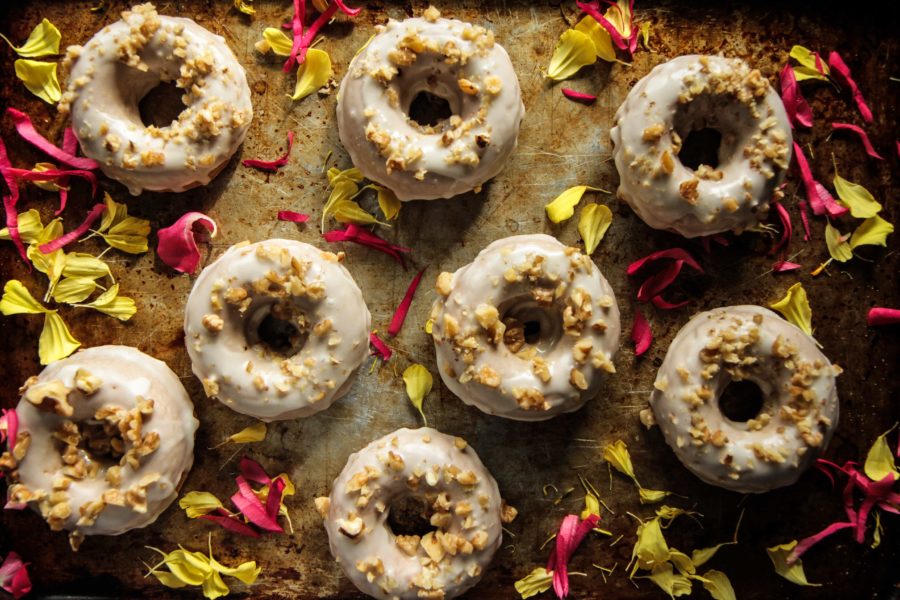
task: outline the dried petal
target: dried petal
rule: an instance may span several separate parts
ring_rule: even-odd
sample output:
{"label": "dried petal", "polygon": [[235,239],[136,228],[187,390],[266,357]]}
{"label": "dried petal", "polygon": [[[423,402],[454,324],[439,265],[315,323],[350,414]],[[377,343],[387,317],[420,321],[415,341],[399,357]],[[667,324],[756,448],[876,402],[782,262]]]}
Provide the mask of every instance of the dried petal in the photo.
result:
{"label": "dried petal", "polygon": [[235,480],[238,486],[238,491],[231,497],[231,501],[248,520],[249,522],[266,531],[281,533],[285,530],[269,515],[257,496],[250,487],[246,480],[243,476],[238,476]]}
{"label": "dried petal", "polygon": [[362,209],[358,203],[352,200],[339,200],[333,207],[333,216],[338,222],[345,223],[354,223],[364,225],[384,224],[377,220],[374,216]]}
{"label": "dried petal", "polygon": [[787,114],[792,126],[801,125],[808,128],[813,126],[813,117],[811,108],[802,94],[793,69],[790,65],[785,65],[780,75],[781,95]]}
{"label": "dried petal", "polygon": [[380,185],[373,184],[369,187],[376,190],[377,194],[377,201],[382,212],[387,220],[394,220],[399,214],[402,204],[396,196],[394,192]]}
{"label": "dried petal", "polygon": [[867,325],[870,327],[892,325],[900,324],[900,309],[887,308],[881,307],[872,307],[867,314]]}
{"label": "dried petal", "polygon": [[829,253],[833,259],[841,262],[845,262],[849,260],[853,257],[852,249],[846,241],[850,236],[844,236],[829,222],[826,223],[825,238]]}
{"label": "dried petal", "polygon": [[18,434],[18,416],[15,409],[0,409],[0,443],[7,443],[7,448],[10,452],[14,451]]}
{"label": "dried petal", "polygon": [[777,243],[775,243],[769,251],[769,255],[774,254],[780,250],[789,246],[792,236],[793,229],[789,213],[788,212],[781,202],[775,202],[774,205],[778,217],[782,225],[782,233],[781,237]]}
{"label": "dried petal", "polygon": [[4,286],[3,295],[0,299],[0,313],[6,316],[18,314],[39,314],[48,312],[48,310],[35,299],[21,281],[13,279],[6,282]]}
{"label": "dried petal", "polygon": [[243,536],[259,538],[260,534],[252,527],[243,521],[237,516],[233,515],[224,509],[219,509],[214,512],[198,516],[199,519],[210,521],[223,528]]}
{"label": "dried petal", "polygon": [[807,581],[805,573],[803,569],[802,561],[798,560],[791,565],[788,564],[787,558],[798,542],[794,540],[785,544],[775,546],[767,549],[768,555],[777,573],[789,581],[798,585],[805,586],[819,586],[822,584],[814,584]]}
{"label": "dried petal", "polygon": [[774,263],[772,267],[773,272],[778,273],[791,272],[803,267],[800,264],[788,261],[779,261]]}
{"label": "dried petal", "polygon": [[61,98],[61,90],[57,74],[57,63],[39,61],[28,59],[17,59],[14,64],[15,73],[29,91],[49,104],[56,104]]}
{"label": "dried petal", "polygon": [[690,253],[681,248],[672,248],[654,252],[631,263],[626,270],[627,275],[632,276],[646,266],[662,259],[667,259],[677,261],[682,261],[700,273],[704,273],[703,269]]}
{"label": "dried petal", "polygon": [[884,220],[880,216],[876,215],[863,221],[852,234],[849,243],[850,247],[853,249],[863,245],[874,245],[887,246],[886,239],[889,234],[893,233],[894,229],[894,225]]}
{"label": "dried petal", "polygon": [[96,204],[89,212],[85,219],[79,226],[62,236],[40,246],[40,251],[46,255],[62,248],[88,232],[93,224],[106,209],[106,205],[102,204]]}
{"label": "dried petal", "polygon": [[589,2],[576,2],[577,6],[584,12],[594,18],[609,34],[616,47],[632,53],[636,50],[638,30],[633,26],[633,8],[634,0],[618,0],[614,2],[607,0],[611,6],[606,10],[605,14],[600,13],[598,0],[593,0]]}
{"label": "dried petal", "polygon": [[148,251],[148,245],[147,238],[150,232],[150,221],[128,215],[128,207],[123,203],[116,203],[107,192],[105,195],[105,201],[107,209],[103,216],[100,226],[97,231],[109,246],[131,254],[140,254]]}
{"label": "dried petal", "polygon": [[60,280],[53,288],[52,295],[53,299],[58,303],[76,304],[82,302],[88,298],[98,287],[95,279],[88,277],[69,277]]}
{"label": "dried petal", "polygon": [[597,96],[567,88],[562,88],[562,92],[564,96],[572,100],[584,103],[589,105],[594,103],[597,99]]}
{"label": "dried petal", "polygon": [[683,574],[674,572],[673,564],[667,562],[653,568],[649,578],[654,583],[673,598],[677,596],[688,595],[691,591],[691,582],[690,578]]}
{"label": "dried petal", "polygon": [[239,473],[247,480],[266,485],[270,484],[272,480],[259,463],[244,455],[239,464]]}
{"label": "dried petal", "polygon": [[264,29],[263,34],[265,49],[263,52],[267,52],[270,48],[276,55],[283,56],[288,56],[290,55],[293,42],[284,32],[279,29],[270,27]]}
{"label": "dried petal", "polygon": [[549,572],[543,567],[537,567],[527,575],[521,579],[516,581],[514,585],[516,590],[520,595],[523,600],[536,596],[550,589],[553,583],[553,572]]}
{"label": "dried petal", "polygon": [[663,535],[659,517],[655,517],[641,523],[637,529],[637,539],[633,548],[632,557],[638,567],[645,570],[651,570],[666,563],[670,559],[671,552]]}
{"label": "dried petal", "polygon": [[851,91],[854,100],[865,122],[869,123],[873,123],[873,115],[852,75],[850,70],[837,51],[833,51],[829,53],[828,64],[835,73],[835,78]]}
{"label": "dried petal", "polygon": [[634,312],[634,321],[631,334],[631,338],[635,345],[635,356],[641,356],[648,350],[652,342],[652,332],[649,324],[639,308],[635,307]]}
{"label": "dried petal", "polygon": [[333,74],[331,59],[327,52],[315,48],[311,48],[307,50],[306,59],[298,68],[297,77],[294,93],[290,96],[292,100],[299,101],[327,84]]}
{"label": "dried petal", "polygon": [[702,585],[710,594],[714,600],[736,600],[736,595],[729,579],[725,573],[715,570],[706,571],[702,576]]}
{"label": "dried petal", "polygon": [[799,81],[810,79],[816,79],[828,82],[829,68],[821,59],[817,53],[813,52],[802,46],[796,45],[791,48],[789,56],[801,65],[794,68],[796,79]]}
{"label": "dried petal", "polygon": [[213,219],[199,212],[188,212],[178,219],[173,225],[159,230],[157,252],[160,259],[166,264],[179,272],[193,274],[198,270],[201,257],[197,242],[198,224],[206,229],[211,239],[217,235],[217,225]]}
{"label": "dried petal", "polygon": [[76,306],[91,308],[98,311],[123,321],[128,321],[136,312],[136,306],[134,300],[130,298],[118,295],[119,289],[119,284],[114,284],[92,302],[81,304],[77,304]]}
{"label": "dried petal", "polygon": [[838,175],[836,170],[833,183],[841,203],[848,208],[853,217],[865,219],[875,216],[882,209],[882,205],[878,203],[867,189],[860,185],[846,180]]}
{"label": "dried petal", "polygon": [[433,377],[426,367],[418,363],[414,363],[405,369],[402,376],[406,387],[406,391],[411,403],[419,412],[423,419],[423,423],[427,426],[427,420],[423,411],[423,403],[425,398],[432,388],[433,384]]}
{"label": "dried petal", "polygon": [[299,223],[304,223],[309,219],[309,215],[292,211],[282,210],[277,213],[278,220],[283,221]]}
{"label": "dried petal", "polygon": [[372,355],[377,355],[381,360],[385,362],[389,360],[392,354],[392,350],[388,347],[384,341],[380,339],[376,333],[372,332],[370,335],[370,343],[373,347]]}
{"label": "dried petal", "polygon": [[662,270],[647,278],[638,290],[637,297],[637,302],[646,302],[659,295],[676,279],[685,261],[677,260],[666,264]]}
{"label": "dried petal", "polygon": [[186,494],[179,500],[178,504],[181,509],[185,510],[188,518],[196,518],[214,511],[220,508],[224,508],[220,500],[214,495],[208,492],[198,491],[191,491]]}
{"label": "dried petal", "polygon": [[234,5],[237,10],[244,14],[249,15],[255,15],[255,9],[249,4],[246,2],[251,2],[254,0],[234,0]]}
{"label": "dried petal", "polygon": [[846,213],[847,209],[837,204],[831,195],[819,182],[814,179],[806,158],[800,146],[795,142],[793,142],[794,152],[794,158],[800,171],[801,177],[805,187],[807,198],[814,214],[819,215],[827,213],[830,217],[834,218],[842,215]]}
{"label": "dried petal", "polygon": [[412,249],[392,244],[373,233],[352,223],[346,226],[344,230],[333,230],[323,234],[323,238],[330,242],[348,241],[372,248],[385,253],[393,257],[400,265],[405,265],[402,253],[409,253]]}
{"label": "dried petal", "polygon": [[288,145],[287,149],[283,155],[277,159],[268,161],[257,159],[245,159],[241,161],[243,166],[269,171],[276,171],[281,167],[288,163],[294,140],[294,132],[289,130],[287,135],[288,141]]}
{"label": "dried petal", "polygon": [[56,311],[47,311],[45,315],[44,324],[39,340],[39,356],[41,365],[47,365],[68,356],[82,345],[72,335],[63,320]]}
{"label": "dried petal", "polygon": [[894,463],[894,458],[886,440],[887,435],[893,431],[894,427],[877,438],[868,452],[864,465],[864,471],[867,477],[874,481],[881,481],[890,474],[895,481],[900,477],[900,473],[897,469]]}
{"label": "dried petal", "polygon": [[607,444],[604,449],[602,454],[602,458],[621,473],[636,481],[636,478],[631,459],[630,454],[624,441],[619,439],[611,444]]}
{"label": "dried petal", "polygon": [[94,170],[99,168],[99,163],[89,158],[77,157],[73,153],[55,146],[40,134],[34,127],[29,117],[22,111],[9,107],[6,112],[13,120],[17,132],[23,139],[61,163],[80,170]]}
{"label": "dried petal", "polygon": [[574,215],[574,208],[579,203],[586,191],[604,191],[599,188],[595,188],[590,186],[578,185],[567,189],[557,197],[550,203],[544,206],[549,219],[554,223],[560,223],[570,218]]}
{"label": "dried petal", "polygon": [[61,35],[56,26],[51,23],[48,19],[44,18],[31,32],[25,43],[20,47],[15,47],[11,41],[1,33],[0,38],[6,41],[15,52],[21,57],[32,58],[59,54],[59,47]]}
{"label": "dried petal", "polygon": [[578,225],[578,230],[585,244],[585,253],[589,255],[593,254],[612,222],[612,212],[607,206],[591,203],[584,207],[581,212]]}
{"label": "dried petal", "polygon": [[551,58],[546,77],[558,81],[568,79],[584,66],[592,64],[597,61],[597,48],[589,35],[581,31],[569,29],[560,36]]}
{"label": "dried petal", "polygon": [[228,437],[224,443],[251,443],[263,441],[267,434],[267,427],[265,422],[257,422]]}
{"label": "dried petal", "polygon": [[770,305],[771,308],[781,313],[787,320],[795,325],[809,335],[812,335],[812,330],[811,321],[812,315],[806,292],[801,283],[796,283],[789,288],[785,297],[777,302]]}
{"label": "dried petal", "polygon": [[577,515],[570,514],[563,519],[556,537],[554,550],[548,561],[547,570],[553,573],[553,587],[557,597],[561,599],[567,597],[569,590],[569,583],[567,567],[570,560],[586,535],[595,528],[600,519],[599,515],[593,513],[581,521]]}
{"label": "dried petal", "polygon": [[0,566],[0,588],[12,594],[13,598],[17,600],[30,593],[32,586],[27,569],[28,563],[24,563],[16,552],[10,551]]}
{"label": "dried petal", "polygon": [[420,283],[422,277],[425,271],[424,267],[413,279],[408,287],[403,299],[398,306],[392,317],[388,330],[388,334],[395,337],[400,331],[408,313],[415,293]]}
{"label": "dried petal", "polygon": [[869,156],[881,160],[885,160],[874,148],[870,140],[868,135],[863,128],[852,124],[833,122],[831,125],[833,130],[838,131],[844,130],[854,132],[859,138],[863,145],[866,152]]}
{"label": "dried petal", "polygon": [[591,15],[586,15],[574,26],[574,30],[579,31],[589,36],[594,45],[597,57],[608,62],[616,62],[618,61],[609,32],[602,26]]}

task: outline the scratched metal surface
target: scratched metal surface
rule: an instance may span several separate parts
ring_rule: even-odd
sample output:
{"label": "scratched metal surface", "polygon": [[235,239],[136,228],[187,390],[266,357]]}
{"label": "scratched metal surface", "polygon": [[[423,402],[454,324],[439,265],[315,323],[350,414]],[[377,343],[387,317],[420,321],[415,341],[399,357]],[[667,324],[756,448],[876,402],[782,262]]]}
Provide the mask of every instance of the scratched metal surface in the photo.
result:
{"label": "scratched metal surface", "polygon": [[[399,373],[414,360],[435,371],[432,345],[421,329],[434,296],[430,283],[439,272],[465,265],[490,240],[517,233],[548,232],[571,244],[579,242],[574,221],[555,227],[544,218],[543,205],[568,186],[587,183],[614,190],[618,180],[610,159],[608,131],[614,111],[632,85],[654,65],[684,53],[722,53],[749,59],[773,81],[792,43],[842,51],[874,109],[876,122],[868,128],[887,161],[865,160],[856,140],[827,137],[830,120],[861,122],[847,95],[822,85],[806,88],[817,119],[813,131],[799,136],[815,150],[815,175],[829,183],[832,151],[845,177],[863,183],[886,205],[885,218],[900,221],[894,142],[898,135],[897,55],[900,50],[890,19],[826,6],[814,12],[772,2],[732,9],[709,3],[685,7],[652,1],[639,2],[637,19],[652,21],[651,51],[639,49],[630,68],[597,63],[566,84],[600,96],[592,108],[568,101],[541,77],[557,36],[566,28],[557,3],[439,1],[443,13],[492,27],[510,53],[522,85],[527,112],[517,149],[502,174],[477,194],[442,202],[405,204],[397,225],[380,233],[413,249],[413,268],[405,271],[379,253],[348,246],[346,264],[362,288],[376,326],[384,330],[416,267],[429,268],[402,335],[390,342],[397,354],[385,367],[362,371],[350,394],[322,415],[272,425],[267,440],[244,449],[272,472],[287,471],[300,488],[289,503],[296,533],[248,541],[187,518],[174,505],[151,527],[115,538],[88,539],[78,554],[71,554],[64,535],[51,534],[36,514],[7,512],[0,515],[0,552],[14,547],[30,564],[39,594],[158,598],[193,597],[196,593],[167,590],[145,576],[142,562],[155,558],[144,546],[204,548],[209,532],[222,562],[258,559],[264,571],[252,590],[235,585],[234,592],[256,598],[359,597],[332,560],[312,499],[326,493],[350,453],[395,428],[419,423],[405,397]],[[635,521],[624,513],[652,514],[639,505],[634,487],[620,476],[609,477],[598,448],[620,437],[628,442],[642,483],[681,495],[671,502],[703,513],[702,526],[684,519],[668,530],[671,544],[686,550],[729,540],[742,509],[741,545],[724,548],[709,566],[727,572],[741,598],[815,598],[888,597],[896,593],[898,554],[896,519],[885,519],[886,539],[876,551],[839,535],[808,554],[806,573],[825,588],[798,588],[775,576],[763,548],[810,534],[842,515],[838,498],[821,476],[808,472],[795,487],[746,498],[702,484],[681,467],[656,430],[644,431],[637,419],[670,339],[695,311],[733,303],[770,304],[798,278],[810,293],[817,336],[827,355],[847,369],[838,382],[843,416],[827,456],[835,460],[860,459],[875,436],[898,419],[900,347],[897,329],[866,330],[864,314],[868,306],[898,304],[898,235],[881,248],[814,280],[807,272],[826,257],[821,220],[815,220],[812,243],[795,237],[789,253],[805,267],[798,277],[766,274],[772,261],[762,237],[748,234],[707,256],[698,244],[647,228],[627,207],[601,194],[614,211],[614,223],[594,258],[615,289],[626,326],[631,324],[635,286],[624,276],[625,265],[648,252],[678,244],[700,255],[707,274],[682,276],[677,293],[693,299],[688,309],[649,313],[656,339],[647,356],[637,360],[624,336],[609,387],[582,411],[536,425],[491,418],[463,404],[438,383],[425,403],[430,425],[467,438],[497,479],[504,497],[521,511],[482,582],[468,598],[513,598],[512,582],[546,560],[548,549],[540,549],[566,512],[579,511],[582,495],[577,490],[558,503],[541,492],[546,483],[567,491],[580,473],[598,485],[614,514],[603,511],[604,526],[623,539],[612,548],[607,539],[589,539],[569,567],[589,577],[572,576],[574,597],[655,598],[663,594],[646,580],[631,582],[622,574],[634,539]],[[209,187],[178,195],[148,194],[132,200],[117,183],[102,179],[102,187],[158,229],[189,209],[207,212],[219,222],[221,235],[204,254],[204,265],[234,242],[280,236],[322,245],[316,223],[326,194],[321,164],[330,151],[339,166],[349,166],[334,124],[335,95],[291,103],[293,76],[282,75],[278,62],[261,57],[252,49],[263,28],[289,20],[289,1],[257,0],[255,19],[238,15],[226,1],[159,2],[160,13],[190,16],[227,39],[248,72],[256,115],[242,151],[244,157],[274,157],[283,151],[287,129],[299,133],[290,164],[272,176],[231,164]],[[195,463],[183,490],[208,490],[225,499],[233,492],[234,447],[207,449],[252,421],[206,399],[190,371],[181,329],[182,311],[193,279],[176,275],[149,253],[138,258],[114,252],[108,255],[125,294],[135,297],[139,311],[129,324],[66,307],[60,310],[83,345],[131,344],[166,361],[184,379],[200,419]],[[113,0],[106,12],[89,13],[90,2],[38,0],[0,5],[0,29],[18,41],[45,15],[60,27],[66,44],[83,43],[128,4]],[[3,406],[15,405],[17,385],[39,370],[36,353],[39,319],[25,316],[0,319],[0,396]],[[340,23],[327,27],[322,45],[333,57],[337,79],[378,21],[421,13],[426,4],[372,2],[353,25]],[[61,139],[63,118],[25,92],[13,76],[13,54],[0,48],[0,107],[24,107],[51,139]],[[44,284],[17,259],[11,244],[0,245],[0,279],[22,278],[33,290]],[[41,157],[16,139],[8,120],[2,119],[2,133],[18,166],[28,166]],[[53,201],[49,193],[25,188],[22,209],[38,207],[48,218]],[[67,228],[79,222],[90,199],[80,186],[65,216]],[[314,215],[305,227],[274,220],[277,209],[299,210]],[[791,176],[787,193],[796,228],[797,177]],[[606,583],[591,565],[619,566]]]}

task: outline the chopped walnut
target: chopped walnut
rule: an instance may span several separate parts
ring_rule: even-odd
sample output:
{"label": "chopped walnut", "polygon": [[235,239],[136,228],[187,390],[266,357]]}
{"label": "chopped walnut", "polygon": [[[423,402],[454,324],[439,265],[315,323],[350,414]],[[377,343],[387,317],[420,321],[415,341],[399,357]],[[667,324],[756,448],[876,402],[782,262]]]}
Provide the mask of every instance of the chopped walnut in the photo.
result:
{"label": "chopped walnut", "polygon": [[60,416],[69,417],[73,416],[74,408],[68,403],[68,395],[71,390],[58,380],[41,383],[36,383],[28,387],[24,394],[25,399],[33,404],[43,411],[52,412]]}
{"label": "chopped walnut", "polygon": [[409,556],[415,556],[417,552],[421,538],[417,535],[398,535],[395,540],[396,544],[403,552]]}
{"label": "chopped walnut", "polygon": [[213,314],[207,314],[203,316],[201,321],[202,325],[209,331],[215,333],[219,332],[223,329],[224,325],[224,320],[217,315]]}

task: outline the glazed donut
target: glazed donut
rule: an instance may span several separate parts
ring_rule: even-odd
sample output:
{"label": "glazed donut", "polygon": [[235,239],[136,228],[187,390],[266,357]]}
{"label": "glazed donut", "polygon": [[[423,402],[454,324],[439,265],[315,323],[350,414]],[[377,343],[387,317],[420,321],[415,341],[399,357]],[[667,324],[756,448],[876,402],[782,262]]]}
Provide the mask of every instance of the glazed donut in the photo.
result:
{"label": "glazed donut", "polygon": [[[650,399],[653,418],[681,462],[704,482],[739,492],[759,493],[794,483],[826,447],[838,422],[839,408],[835,379],[842,369],[830,363],[810,336],[769,310],[756,306],[732,306],[701,313],[693,317],[676,335],[659,370]],[[732,385],[756,388],[756,402],[745,402],[743,415],[729,414],[726,391]]]}
{"label": "glazed donut", "polygon": [[[791,159],[792,135],[784,107],[778,95],[763,76],[740,59],[691,55],[676,58],[656,67],[633,87],[615,115],[615,124],[610,133],[614,146],[614,157],[620,180],[618,193],[650,227],[675,231],[686,237],[704,236],[731,230],[739,233],[766,217],[770,200],[777,200],[783,195],[778,189]],[[718,132],[721,138],[713,165],[700,163],[695,169],[683,164],[679,154],[693,132]]]}
{"label": "glazed donut", "polygon": [[194,435],[198,426],[189,397],[178,377],[165,364],[131,347],[110,345],[86,349],[54,363],[24,384],[16,411],[20,424],[14,452],[3,454],[0,464],[10,474],[9,501],[13,506],[27,504],[40,512],[53,531],[68,530],[75,550],[86,535],[116,535],[152,524],[174,499],[193,462]]}
{"label": "glazed donut", "polygon": [[[337,116],[340,138],[355,165],[366,177],[391,189],[400,200],[448,198],[472,190],[479,191],[483,183],[497,175],[516,144],[519,126],[524,114],[518,81],[506,51],[494,41],[493,32],[461,21],[445,19],[431,6],[422,17],[400,21],[391,20],[378,28],[378,32],[353,60],[341,84],[338,99]],[[422,92],[439,97],[449,103],[450,117],[432,125],[420,124],[409,115],[413,102]]]}
{"label": "glazed donut", "polygon": [[613,356],[617,348],[620,331],[619,312],[612,289],[590,257],[546,234],[511,236],[491,243],[470,263],[454,273],[441,272],[436,285],[438,296],[432,310],[432,331],[440,374],[447,387],[467,404],[473,405],[487,413],[516,420],[539,421],[579,409],[598,393],[605,373],[614,373]]}
{"label": "glazed donut", "polygon": [[[464,439],[451,437],[431,428],[398,430],[375,441],[351,456],[340,475],[335,479],[330,496],[316,499],[316,506],[323,518],[332,553],[346,575],[359,590],[372,597],[385,599],[454,598],[477,584],[502,541],[501,522],[513,519],[516,510],[502,504],[497,483]],[[404,499],[421,500],[421,511],[434,529],[423,535],[395,535],[388,520],[391,512]]]}
{"label": "glazed donut", "polygon": [[[74,132],[85,155],[99,162],[104,173],[126,186],[134,196],[143,190],[180,192],[210,182],[224,167],[243,141],[252,116],[250,92],[245,73],[223,38],[208,31],[189,19],[157,15],[154,5],[146,3],[123,12],[122,19],[102,29],[83,47],[69,47],[67,58],[74,61],[67,90],[60,104],[60,112],[70,112]],[[138,102],[161,82],[172,82],[185,93],[180,97],[185,106],[176,120],[164,128],[142,123]]]}
{"label": "glazed donut", "polygon": [[371,318],[359,288],[349,273],[340,263],[343,257],[298,241],[272,239],[252,244],[245,242],[233,246],[200,273],[186,305],[184,326],[186,343],[194,374],[199,378],[208,397],[214,397],[234,410],[267,422],[307,416],[327,408],[349,390],[355,372],[368,354],[368,340]]}

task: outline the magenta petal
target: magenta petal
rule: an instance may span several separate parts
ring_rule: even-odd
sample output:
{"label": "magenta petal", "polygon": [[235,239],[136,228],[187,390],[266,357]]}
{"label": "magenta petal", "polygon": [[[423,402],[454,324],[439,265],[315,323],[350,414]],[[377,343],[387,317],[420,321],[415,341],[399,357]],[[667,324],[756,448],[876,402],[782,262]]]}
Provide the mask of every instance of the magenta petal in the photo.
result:
{"label": "magenta petal", "polygon": [[292,211],[282,210],[277,213],[278,220],[283,221],[299,223],[303,223],[309,220],[309,215]]}
{"label": "magenta petal", "polygon": [[676,260],[666,265],[665,268],[646,279],[639,289],[637,295],[637,302],[648,302],[654,297],[662,293],[676,279],[682,268],[684,261],[680,260]]}
{"label": "magenta petal", "polygon": [[415,293],[427,266],[421,270],[413,279],[408,288],[402,300],[393,315],[388,330],[388,334],[395,337],[399,332],[405,320],[411,305]]}
{"label": "magenta petal", "polygon": [[846,123],[833,122],[831,125],[833,130],[845,130],[854,132],[860,139],[868,156],[881,160],[885,160],[874,148],[867,133],[860,127],[852,124]]}
{"label": "magenta petal", "polygon": [[704,272],[697,261],[693,257],[693,256],[685,250],[680,248],[673,248],[655,252],[635,261],[628,266],[626,272],[629,276],[633,275],[640,270],[647,264],[662,259],[681,260],[686,264],[701,273]]}
{"label": "magenta petal", "polygon": [[31,591],[32,587],[29,575],[27,571],[27,564],[22,561],[20,556],[15,551],[10,551],[0,566],[0,588],[12,594],[13,598],[18,599],[26,595]]}
{"label": "magenta petal", "polygon": [[373,347],[372,355],[376,355],[385,362],[389,360],[392,354],[392,350],[387,346],[385,342],[380,339],[376,333],[372,332],[370,335],[370,342]]}
{"label": "magenta petal", "polygon": [[791,552],[786,561],[789,566],[801,558],[804,553],[817,543],[835,533],[844,529],[854,527],[856,523],[848,522],[837,522],[830,525],[820,532],[809,537],[805,538],[798,543]]}
{"label": "magenta petal", "polygon": [[630,0],[630,7],[629,11],[631,20],[630,24],[631,36],[626,40],[622,35],[605,17],[601,12],[599,8],[599,2],[596,0],[588,2],[576,2],[577,6],[585,13],[594,18],[609,34],[614,45],[622,50],[626,50],[633,54],[636,48],[638,32],[633,23],[633,8],[634,0]]}
{"label": "magenta petal", "polygon": [[59,249],[76,240],[87,232],[91,226],[100,216],[106,209],[105,204],[97,203],[94,206],[80,225],[71,231],[49,242],[39,246],[40,251],[45,254],[51,253]]}
{"label": "magenta petal", "polygon": [[867,325],[870,327],[892,325],[896,325],[900,324],[900,309],[887,308],[883,307],[873,307],[868,311],[867,318]]}
{"label": "magenta petal", "polygon": [[288,163],[294,140],[294,131],[288,131],[288,147],[284,155],[274,160],[268,161],[257,159],[248,159],[242,160],[242,164],[247,167],[257,168],[262,170],[271,171],[276,171],[281,167]]}
{"label": "magenta petal", "polygon": [[30,271],[32,267],[18,229],[18,214],[16,210],[17,196],[3,195],[3,204],[6,220],[6,226],[10,232],[10,237],[19,253],[20,257],[26,262]]}
{"label": "magenta petal", "polygon": [[782,234],[780,240],[772,246],[769,252],[770,255],[775,253],[782,248],[788,246],[792,237],[792,232],[793,230],[789,213],[785,207],[780,202],[776,202],[774,205],[778,217],[782,225]]}
{"label": "magenta petal", "polygon": [[852,75],[850,70],[841,57],[836,51],[831,51],[828,58],[828,63],[832,70],[838,75],[837,79],[851,91],[854,100],[864,120],[868,123],[873,123],[873,115]]}
{"label": "magenta petal", "polygon": [[15,409],[2,409],[0,412],[0,443],[7,441],[7,448],[10,453],[14,452],[18,431],[18,417]]}
{"label": "magenta petal", "polygon": [[802,268],[802,265],[795,263],[787,261],[779,261],[774,263],[772,267],[773,272],[778,273],[790,272]]}
{"label": "magenta petal", "polygon": [[200,253],[195,234],[195,225],[199,223],[203,227],[207,229],[211,238],[217,234],[217,226],[214,220],[202,213],[196,212],[189,212],[180,217],[172,226],[158,230],[158,239],[157,254],[163,262],[177,271],[192,274],[196,272],[199,266],[200,258]]}
{"label": "magenta petal", "polygon": [[848,212],[848,209],[838,204],[828,191],[819,182],[814,179],[807,160],[800,146],[794,141],[794,157],[800,172],[801,178],[805,186],[807,198],[814,214],[818,215],[827,214],[833,218],[840,216]]}
{"label": "magenta petal", "polygon": [[781,92],[781,96],[788,116],[792,126],[801,125],[808,128],[813,126],[813,117],[811,108],[802,94],[793,69],[788,63],[783,69],[780,76]]}
{"label": "magenta petal", "polygon": [[809,241],[811,238],[808,210],[809,212],[808,203],[804,200],[800,200],[798,204],[800,211],[801,223],[804,229],[804,241]]}
{"label": "magenta petal", "polygon": [[270,484],[272,480],[259,463],[244,455],[239,464],[239,471],[242,477],[253,482],[266,485]]}
{"label": "magenta petal", "polygon": [[[92,196],[96,196],[97,186],[97,177],[93,172],[89,171],[75,169],[71,170],[57,170],[37,171],[13,168],[10,172],[18,179],[29,181],[46,181],[65,178],[72,176],[85,179],[91,184],[92,190]],[[61,186],[63,181],[59,181]]]}
{"label": "magenta petal", "polygon": [[37,148],[55,159],[59,162],[77,169],[88,170],[98,169],[100,165],[94,160],[87,158],[81,158],[52,144],[35,129],[30,118],[25,113],[9,106],[6,113],[13,118],[15,128],[21,137]]}
{"label": "magenta petal", "polygon": [[593,104],[597,100],[597,96],[581,92],[568,88],[562,88],[562,92],[564,96],[572,100],[580,102],[587,104]]}
{"label": "magenta petal", "polygon": [[661,295],[658,295],[653,297],[651,301],[654,306],[660,309],[665,310],[672,310],[684,307],[690,303],[690,300],[686,300],[676,303],[672,303],[664,299]]}
{"label": "magenta petal", "polygon": [[638,307],[634,308],[634,320],[631,334],[631,338],[635,345],[635,356],[641,356],[648,350],[652,342],[652,332],[649,323],[644,316]]}
{"label": "magenta petal", "polygon": [[284,491],[286,487],[285,481],[280,476],[272,481],[267,498],[266,511],[271,519],[277,521],[277,519]]}
{"label": "magenta petal", "polygon": [[250,526],[234,516],[230,515],[225,511],[218,509],[217,514],[209,514],[201,515],[197,518],[210,521],[228,530],[238,534],[256,538],[260,537],[260,534]]}
{"label": "magenta petal", "polygon": [[403,247],[392,244],[375,234],[355,224],[351,223],[346,226],[344,230],[333,230],[323,234],[323,238],[328,242],[333,243],[343,241],[348,241],[372,248],[385,253],[392,257],[399,263],[405,267],[405,262],[401,253],[406,253],[411,252],[410,248]]}
{"label": "magenta petal", "polygon": [[582,521],[577,515],[570,514],[563,519],[556,537],[555,546],[548,560],[547,570],[553,572],[553,589],[559,599],[566,598],[569,592],[568,563],[585,537],[599,522],[599,515],[592,514]]}
{"label": "magenta petal", "polygon": [[268,514],[259,499],[252,490],[247,482],[242,476],[238,476],[235,480],[238,486],[238,491],[230,499],[238,509],[250,522],[264,530],[279,533],[283,532],[283,528],[273,519]]}

